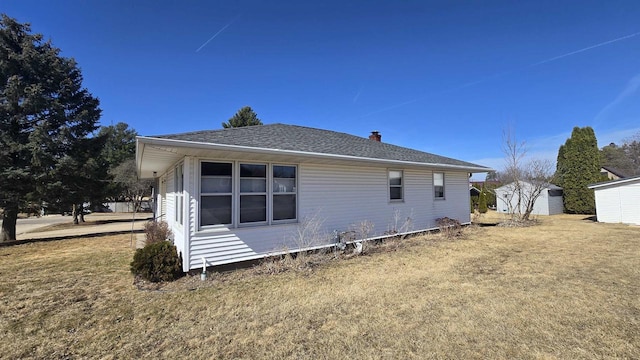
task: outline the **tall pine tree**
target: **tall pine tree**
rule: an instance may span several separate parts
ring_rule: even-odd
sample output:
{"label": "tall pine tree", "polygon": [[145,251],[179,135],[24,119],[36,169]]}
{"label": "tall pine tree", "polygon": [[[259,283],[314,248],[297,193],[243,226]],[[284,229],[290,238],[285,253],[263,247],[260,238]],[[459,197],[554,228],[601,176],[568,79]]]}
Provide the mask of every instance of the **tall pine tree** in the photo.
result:
{"label": "tall pine tree", "polygon": [[29,24],[22,24],[3,14],[0,23],[0,207],[2,211],[2,228],[0,232],[0,241],[15,240],[17,213],[29,202],[43,202],[52,182],[56,181],[55,168],[78,148],[78,142],[97,129],[97,122],[100,116],[99,102],[82,85],[82,75],[74,60],[60,56],[60,50],[52,45],[50,41],[43,41],[42,34],[32,34]]}
{"label": "tall pine tree", "polygon": [[587,186],[600,180],[600,155],[594,130],[590,127],[579,128],[574,126],[571,137],[559,149],[557,161],[556,177],[558,185],[563,187],[565,211],[569,213],[588,214],[595,214],[595,202],[593,190],[588,189]]}
{"label": "tall pine tree", "polygon": [[487,199],[486,191],[484,187],[483,186],[479,195],[478,206],[478,211],[483,214],[488,212]]}
{"label": "tall pine tree", "polygon": [[226,122],[222,123],[223,128],[244,127],[246,126],[263,125],[263,124],[251,107],[247,106],[240,108],[237,113]]}

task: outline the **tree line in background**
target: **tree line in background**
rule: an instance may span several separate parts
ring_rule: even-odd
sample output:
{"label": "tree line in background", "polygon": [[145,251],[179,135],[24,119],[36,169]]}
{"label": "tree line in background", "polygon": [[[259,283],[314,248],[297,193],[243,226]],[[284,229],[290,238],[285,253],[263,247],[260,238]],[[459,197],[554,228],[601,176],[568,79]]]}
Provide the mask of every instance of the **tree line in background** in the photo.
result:
{"label": "tree line in background", "polygon": [[601,161],[603,166],[613,169],[625,177],[640,176],[640,132],[630,138],[623,140],[621,145],[611,143],[600,150]]}

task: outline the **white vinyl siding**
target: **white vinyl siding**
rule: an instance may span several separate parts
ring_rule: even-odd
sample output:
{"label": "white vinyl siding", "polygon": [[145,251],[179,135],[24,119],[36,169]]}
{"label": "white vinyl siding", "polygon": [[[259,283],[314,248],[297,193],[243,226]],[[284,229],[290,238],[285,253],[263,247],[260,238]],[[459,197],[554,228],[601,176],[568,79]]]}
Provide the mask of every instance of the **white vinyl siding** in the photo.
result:
{"label": "white vinyl siding", "polygon": [[595,195],[597,214],[597,219],[599,222],[612,223],[623,223],[640,225],[640,183],[623,183],[606,187],[595,188]]}
{"label": "white vinyl siding", "polygon": [[[378,236],[393,230],[413,231],[437,228],[436,219],[444,216],[457,219],[464,223],[470,223],[469,205],[468,174],[463,171],[445,171],[445,184],[447,188],[447,201],[433,201],[433,170],[425,168],[403,168],[403,202],[389,202],[389,168],[369,166],[349,166],[310,164],[301,164],[296,167],[295,189],[286,185],[281,188],[272,172],[275,164],[271,164],[268,184],[286,191],[281,194],[296,195],[296,214],[297,222],[280,224],[274,221],[272,225],[243,227],[223,226],[202,229],[197,226],[197,216],[191,216],[192,225],[188,251],[190,255],[185,261],[185,269],[195,269],[202,266],[202,256],[209,266],[253,259],[303,248],[326,245],[334,241],[334,230],[338,232],[354,230],[365,220],[373,223],[374,227],[369,236]],[[312,235],[301,238],[300,234],[313,228],[314,224],[319,225]],[[194,201],[191,205],[193,214],[197,213],[198,202]],[[271,198],[279,196],[275,189],[271,189]],[[235,163],[258,164],[248,160]],[[287,180],[286,184],[294,184],[292,180]]]}

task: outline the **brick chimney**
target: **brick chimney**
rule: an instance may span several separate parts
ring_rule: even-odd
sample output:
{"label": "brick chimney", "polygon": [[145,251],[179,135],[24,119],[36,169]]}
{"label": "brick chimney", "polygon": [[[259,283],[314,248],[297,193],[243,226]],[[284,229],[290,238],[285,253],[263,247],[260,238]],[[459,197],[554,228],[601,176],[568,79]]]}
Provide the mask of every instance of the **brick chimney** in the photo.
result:
{"label": "brick chimney", "polygon": [[372,131],[370,136],[369,134],[369,139],[372,140],[379,142],[381,142],[381,133],[380,135],[379,131]]}

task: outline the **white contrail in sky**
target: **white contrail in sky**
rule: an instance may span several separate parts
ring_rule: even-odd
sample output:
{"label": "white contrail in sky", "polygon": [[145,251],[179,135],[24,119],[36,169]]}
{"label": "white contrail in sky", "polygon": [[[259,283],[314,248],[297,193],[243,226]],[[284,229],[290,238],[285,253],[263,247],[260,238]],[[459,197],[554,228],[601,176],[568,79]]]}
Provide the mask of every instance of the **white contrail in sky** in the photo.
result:
{"label": "white contrail in sky", "polygon": [[620,41],[640,35],[640,31],[632,34],[628,35],[622,37],[607,41],[591,46],[571,52],[562,55],[556,56],[530,65],[527,67],[532,67],[540,65],[554,61],[573,55],[606,45]]}
{"label": "white contrail in sky", "polygon": [[357,92],[355,96],[354,97],[352,102],[355,103],[357,102],[360,96],[363,89],[363,85],[362,87],[361,85]]}
{"label": "white contrail in sky", "polygon": [[597,124],[608,112],[633,95],[640,89],[640,74],[636,74],[631,80],[629,80],[625,88],[613,101],[608,104],[594,117],[594,120]]}
{"label": "white contrail in sky", "polygon": [[195,52],[198,52],[225,30],[237,20],[239,16],[238,16],[235,18],[223,27],[210,38],[199,47]]}
{"label": "white contrail in sky", "polygon": [[636,32],[625,36],[610,40],[557,56],[546,59],[523,67],[518,69],[510,70],[494,74],[478,80],[470,82],[449,89],[422,95],[415,99],[386,107],[382,109],[371,112],[360,117],[362,118],[367,117],[378,113],[383,112],[410,104],[418,101],[428,96],[456,91],[465,88],[477,85],[478,84],[516,72],[521,71],[559,60],[563,58],[577,54],[600,47],[613,43],[631,38],[640,35],[640,32]]}

